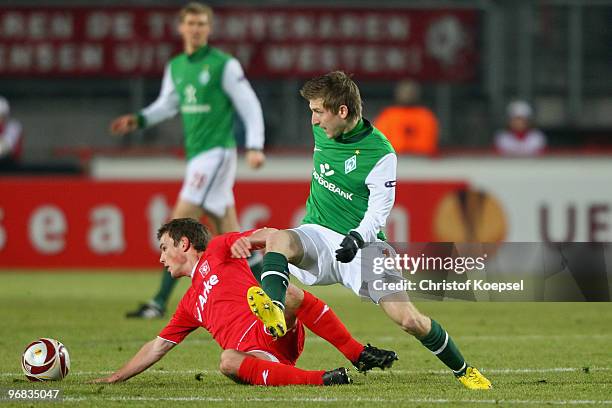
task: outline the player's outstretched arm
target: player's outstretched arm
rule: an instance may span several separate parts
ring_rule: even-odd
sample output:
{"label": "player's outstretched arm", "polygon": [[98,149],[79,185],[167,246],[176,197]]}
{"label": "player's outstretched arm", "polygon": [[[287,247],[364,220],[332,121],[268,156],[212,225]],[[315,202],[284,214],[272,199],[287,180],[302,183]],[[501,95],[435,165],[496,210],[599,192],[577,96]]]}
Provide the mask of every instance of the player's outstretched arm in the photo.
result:
{"label": "player's outstretched arm", "polygon": [[138,123],[137,116],[133,114],[127,114],[116,118],[111,122],[110,126],[110,130],[111,134],[121,136],[131,132],[138,128]]}
{"label": "player's outstretched arm", "polygon": [[233,258],[247,258],[251,255],[251,251],[265,248],[267,238],[274,232],[279,231],[274,228],[263,228],[258,230],[257,230],[248,236],[239,238],[232,244],[230,249]]}
{"label": "player's outstretched arm", "polygon": [[92,381],[92,383],[112,383],[121,382],[141,373],[158,361],[169,351],[175,346],[175,344],[160,338],[157,338],[144,345],[128,363],[114,373],[107,377],[99,378]]}
{"label": "player's outstretched arm", "polygon": [[265,163],[265,156],[263,152],[264,142],[265,138],[263,113],[260,102],[250,84],[246,78],[243,70],[238,60],[232,58],[225,65],[222,80],[222,88],[230,99],[236,111],[244,124],[246,133],[245,135],[246,159],[248,165],[254,169],[260,168]]}

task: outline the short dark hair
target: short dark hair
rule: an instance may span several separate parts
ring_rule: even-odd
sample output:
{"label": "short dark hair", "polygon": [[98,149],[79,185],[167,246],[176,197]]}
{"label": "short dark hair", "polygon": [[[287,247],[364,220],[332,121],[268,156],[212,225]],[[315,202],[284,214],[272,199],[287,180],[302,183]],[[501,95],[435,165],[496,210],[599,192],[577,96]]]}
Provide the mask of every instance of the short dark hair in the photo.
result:
{"label": "short dark hair", "polygon": [[157,238],[159,241],[166,232],[174,241],[176,247],[183,236],[186,237],[194,248],[199,252],[203,252],[206,248],[210,239],[210,233],[206,227],[198,221],[191,218],[178,218],[170,221],[160,227],[157,233]]}
{"label": "short dark hair", "polygon": [[348,120],[359,119],[362,114],[362,102],[359,89],[356,84],[349,75],[341,71],[336,71],[311,79],[304,84],[300,91],[301,96],[310,101],[319,98],[323,99],[323,107],[335,114],[337,114],[341,105],[347,106],[348,110]]}
{"label": "short dark hair", "polygon": [[197,2],[190,2],[182,8],[179,12],[179,21],[183,21],[188,14],[192,14],[196,15],[201,14],[206,14],[208,17],[208,23],[212,25],[213,16],[213,12],[212,8],[207,5]]}

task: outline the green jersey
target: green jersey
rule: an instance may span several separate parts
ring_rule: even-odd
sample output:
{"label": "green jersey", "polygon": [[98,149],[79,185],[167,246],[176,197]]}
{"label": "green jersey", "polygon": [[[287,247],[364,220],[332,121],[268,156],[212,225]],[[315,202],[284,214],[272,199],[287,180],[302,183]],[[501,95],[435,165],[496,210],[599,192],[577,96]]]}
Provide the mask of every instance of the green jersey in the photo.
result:
{"label": "green jersey", "polygon": [[190,55],[184,53],[177,56],[170,61],[170,69],[175,89],[179,97],[179,104],[185,135],[185,144],[186,154],[188,159],[203,151],[216,147],[235,148],[235,140],[233,134],[233,111],[230,99],[223,90],[221,84],[223,69],[230,56],[210,46],[205,46]]}
{"label": "green jersey", "polygon": [[183,121],[186,156],[190,159],[202,152],[217,147],[232,148],[236,146],[233,130],[234,107],[244,120],[247,131],[247,148],[263,148],[263,119],[259,103],[238,62],[230,55],[207,45],[190,54],[182,53],[170,60],[166,67],[161,91],[157,101],[141,111],[138,117],[140,127],[154,125],[180,112]]}
{"label": "green jersey", "polygon": [[[384,135],[367,121],[362,119],[353,130],[334,139],[329,139],[323,130],[317,126],[313,127],[315,145],[314,149],[312,177],[310,191],[306,206],[306,215],[302,222],[321,225],[344,235],[353,230],[359,232],[366,242],[372,242],[376,236],[384,240],[384,235],[381,230],[393,204],[395,188],[396,158],[393,148]],[[376,197],[372,196],[373,190],[377,192]]]}

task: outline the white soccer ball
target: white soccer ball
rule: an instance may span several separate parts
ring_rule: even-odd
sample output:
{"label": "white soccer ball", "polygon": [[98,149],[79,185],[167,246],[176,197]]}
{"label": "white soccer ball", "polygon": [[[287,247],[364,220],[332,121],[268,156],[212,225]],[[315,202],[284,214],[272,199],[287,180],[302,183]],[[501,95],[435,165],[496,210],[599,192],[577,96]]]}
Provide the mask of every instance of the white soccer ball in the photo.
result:
{"label": "white soccer ball", "polygon": [[27,378],[31,381],[61,380],[68,375],[70,367],[70,359],[67,348],[60,342],[54,339],[46,338],[41,338],[29,344],[25,349],[22,356],[21,363],[23,371]]}

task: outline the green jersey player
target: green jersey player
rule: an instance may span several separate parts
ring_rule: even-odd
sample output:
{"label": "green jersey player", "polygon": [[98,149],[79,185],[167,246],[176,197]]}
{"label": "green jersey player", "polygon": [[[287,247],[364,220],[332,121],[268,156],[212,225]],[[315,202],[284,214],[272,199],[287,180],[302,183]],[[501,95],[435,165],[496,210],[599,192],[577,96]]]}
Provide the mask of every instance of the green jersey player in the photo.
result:
{"label": "green jersey player", "polygon": [[[277,231],[267,238],[263,272],[260,277],[261,287],[250,288],[248,300],[254,313],[262,320],[272,335],[281,336],[286,332],[283,313],[285,294],[290,272],[306,285],[324,285],[339,283],[378,304],[386,315],[408,333],[414,336],[452,370],[461,383],[471,389],[491,389],[491,383],[476,369],[467,364],[451,337],[436,321],[420,313],[410,301],[405,291],[376,290],[375,278],[395,283],[402,278],[398,271],[390,269],[379,277],[373,278],[362,272],[362,265],[369,265],[367,256],[388,256],[395,251],[384,240],[383,228],[394,203],[397,159],[393,149],[384,135],[362,117],[362,104],[358,86],[344,72],[333,72],[308,81],[299,92],[308,101],[311,110],[315,147],[311,186],[303,224],[295,229]],[[237,241],[234,251],[241,256],[249,256],[249,246]],[[383,359],[393,356],[382,353],[379,357]],[[389,367],[393,361],[387,361]]]}
{"label": "green jersey player", "polygon": [[[156,101],[139,112],[121,116],[111,123],[111,133],[122,135],[140,128],[153,126],[180,113],[183,124],[186,156],[188,161],[183,185],[171,215],[172,218],[190,218],[199,219],[204,213],[212,221],[218,233],[223,233],[240,230],[234,205],[233,187],[236,169],[236,144],[232,130],[234,113],[238,113],[245,125],[246,133],[246,160],[252,168],[259,168],[266,160],[262,150],[264,142],[264,127],[261,106],[238,61],[229,55],[208,45],[213,13],[209,7],[199,3],[190,3],[180,10],[178,30],[183,40],[184,52],[171,59],[165,67],[160,94]],[[150,318],[163,316],[167,301],[176,282],[164,271],[160,290],[153,299],[133,312],[128,313],[128,317]]]}

